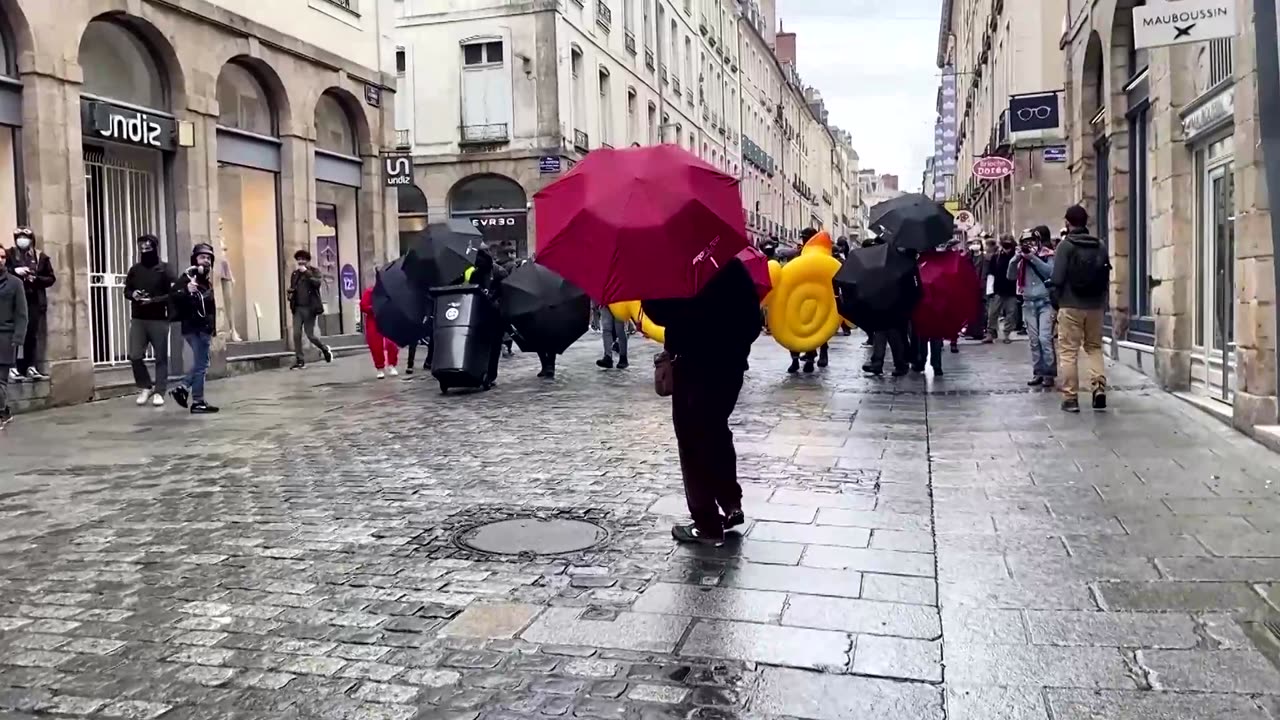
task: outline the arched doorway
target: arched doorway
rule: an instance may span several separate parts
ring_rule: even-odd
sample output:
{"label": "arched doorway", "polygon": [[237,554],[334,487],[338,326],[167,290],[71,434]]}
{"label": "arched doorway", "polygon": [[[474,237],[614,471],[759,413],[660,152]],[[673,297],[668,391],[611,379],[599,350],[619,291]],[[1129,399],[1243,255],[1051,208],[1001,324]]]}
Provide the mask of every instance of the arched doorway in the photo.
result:
{"label": "arched doorway", "polygon": [[279,190],[281,166],[281,142],[278,136],[279,110],[263,79],[270,72],[246,58],[225,63],[216,82],[219,113],[217,132],[220,268],[223,310],[229,326],[230,342],[280,342],[283,337]]}
{"label": "arched doorway", "polygon": [[353,99],[332,88],[320,96],[314,111],[316,192],[312,256],[323,277],[322,297],[326,308],[319,324],[322,335],[354,334],[358,328],[360,282],[359,197],[363,176],[362,162],[358,154],[360,138]]}
{"label": "arched doorway", "polygon": [[176,122],[171,112],[170,81],[156,52],[134,29],[114,19],[95,19],[88,24],[79,43],[79,62],[84,79],[81,91],[81,117],[84,152],[92,353],[94,365],[120,364],[127,360],[128,307],[123,291],[125,276],[135,259],[137,237],[148,233],[162,238],[161,254],[171,258],[175,250],[166,231],[170,193],[167,167],[176,147]]}
{"label": "arched doorway", "polygon": [[428,224],[428,202],[422,190],[415,185],[399,185],[397,189],[397,196],[399,227],[399,240],[400,254],[404,255],[408,250],[413,240],[421,231],[425,230]]}
{"label": "arched doorway", "polygon": [[22,85],[16,66],[16,40],[6,17],[0,11],[0,228],[6,231],[26,221],[26,193],[18,190],[23,187],[21,169]]}
{"label": "arched doorway", "polygon": [[529,253],[527,234],[527,218],[528,212],[527,197],[522,186],[504,175],[475,175],[458,182],[449,192],[449,212],[452,217],[467,219],[481,231],[490,247],[496,249],[508,248],[519,257],[527,257]]}
{"label": "arched doorway", "polygon": [[1093,183],[1084,191],[1093,195],[1094,203],[1089,209],[1095,223],[1097,236],[1105,240],[1107,233],[1107,216],[1109,211],[1110,181],[1109,145],[1107,135],[1107,88],[1103,42],[1095,30],[1087,41],[1082,75],[1081,100],[1083,115],[1082,129],[1086,159],[1086,183]]}

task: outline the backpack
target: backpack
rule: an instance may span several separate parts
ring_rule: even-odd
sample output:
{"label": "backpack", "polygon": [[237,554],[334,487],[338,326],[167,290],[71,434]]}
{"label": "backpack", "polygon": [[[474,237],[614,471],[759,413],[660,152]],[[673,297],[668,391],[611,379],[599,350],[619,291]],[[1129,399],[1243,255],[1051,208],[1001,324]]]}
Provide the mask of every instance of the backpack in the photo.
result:
{"label": "backpack", "polygon": [[1074,251],[1070,255],[1067,270],[1067,284],[1074,295],[1082,299],[1103,297],[1108,292],[1112,267],[1109,261],[1105,247],[1100,244],[1094,247],[1075,246]]}

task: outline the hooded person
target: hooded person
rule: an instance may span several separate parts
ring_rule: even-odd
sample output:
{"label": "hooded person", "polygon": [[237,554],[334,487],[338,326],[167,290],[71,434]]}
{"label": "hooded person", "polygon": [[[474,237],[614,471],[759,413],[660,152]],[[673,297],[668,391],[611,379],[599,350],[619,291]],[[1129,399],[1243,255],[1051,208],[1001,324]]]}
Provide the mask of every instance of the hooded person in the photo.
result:
{"label": "hooded person", "polygon": [[179,405],[190,410],[191,414],[215,414],[220,410],[205,401],[206,374],[209,364],[212,339],[216,333],[216,302],[211,277],[215,255],[212,246],[206,243],[196,243],[191,254],[191,266],[185,271],[185,283],[179,283],[173,294],[173,303],[183,336],[192,353],[191,369],[170,394]]}
{"label": "hooded person", "polygon": [[[158,408],[164,405],[168,374],[169,327],[171,316],[171,296],[176,281],[173,273],[160,256],[160,241],[156,236],[148,234],[139,237],[137,241],[138,260],[127,273],[124,285],[124,294],[131,306],[128,339],[128,355],[139,394],[136,402],[140,406],[150,403]],[[148,347],[154,355],[155,379],[153,383],[145,360]]]}
{"label": "hooded person", "polygon": [[28,326],[22,344],[22,352],[14,367],[9,370],[10,381],[39,381],[48,379],[38,368],[41,359],[41,341],[45,333],[47,309],[47,289],[55,284],[56,278],[50,258],[35,247],[35,235],[30,227],[21,226],[14,231],[14,248],[7,253],[6,263],[9,273],[18,278],[22,283],[28,308]]}
{"label": "hooded person", "polygon": [[10,376],[9,371],[14,365],[19,348],[26,333],[28,318],[26,296],[22,281],[7,271],[7,252],[0,247],[0,430],[12,420],[11,411],[8,404],[8,385]]}

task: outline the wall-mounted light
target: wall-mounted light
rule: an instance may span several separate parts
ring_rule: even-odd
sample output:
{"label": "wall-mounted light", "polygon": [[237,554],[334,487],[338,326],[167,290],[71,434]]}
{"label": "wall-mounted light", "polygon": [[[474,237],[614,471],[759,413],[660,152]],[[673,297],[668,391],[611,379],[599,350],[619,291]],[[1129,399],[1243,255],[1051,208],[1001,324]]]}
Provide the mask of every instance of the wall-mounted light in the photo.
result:
{"label": "wall-mounted light", "polygon": [[178,121],[177,126],[177,143],[179,147],[188,148],[195,146],[195,124],[191,121]]}

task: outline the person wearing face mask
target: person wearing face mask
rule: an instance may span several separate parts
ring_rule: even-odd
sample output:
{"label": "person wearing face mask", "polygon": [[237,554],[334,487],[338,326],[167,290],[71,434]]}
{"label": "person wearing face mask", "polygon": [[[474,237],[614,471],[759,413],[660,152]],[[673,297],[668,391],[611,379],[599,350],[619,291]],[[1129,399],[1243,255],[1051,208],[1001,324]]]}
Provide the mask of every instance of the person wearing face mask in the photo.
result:
{"label": "person wearing face mask", "polygon": [[189,372],[171,394],[175,401],[184,408],[189,408],[191,414],[215,414],[220,410],[205,401],[205,385],[212,339],[216,332],[216,304],[211,278],[214,253],[212,246],[206,243],[196,243],[191,256],[191,266],[185,271],[185,283],[180,283],[174,294],[174,303],[184,339],[192,351],[192,362]]}
{"label": "person wearing face mask", "polygon": [[[983,288],[979,286],[978,291],[978,299],[975,316],[970,320],[965,329],[965,336],[972,340],[985,340],[986,326],[986,302]],[[968,256],[978,278],[985,278],[987,274],[988,257],[984,254],[981,239],[973,239],[968,246]]]}
{"label": "person wearing face mask", "polygon": [[40,342],[45,332],[47,308],[47,289],[55,284],[56,277],[49,257],[34,247],[34,233],[30,227],[22,226],[14,231],[15,248],[8,253],[6,264],[9,272],[21,281],[25,292],[28,309],[28,324],[23,343],[23,350],[14,368],[9,370],[9,379],[13,381],[40,381],[49,379],[39,371],[40,351]]}
{"label": "person wearing face mask", "polygon": [[305,249],[300,249],[294,255],[296,268],[291,275],[288,294],[288,299],[293,321],[293,344],[295,351],[295,362],[290,369],[305,369],[306,363],[302,338],[304,333],[311,344],[317,348],[326,362],[332,362],[333,356],[331,349],[317,338],[315,331],[316,319],[324,313],[324,306],[321,294],[323,279],[319,270],[309,265],[312,258],[310,252]]}
{"label": "person wearing face mask", "polygon": [[8,385],[10,376],[9,371],[15,363],[18,350],[25,336],[28,319],[26,296],[22,281],[7,271],[7,254],[4,248],[0,248],[0,429],[4,428],[13,418],[8,403]]}
{"label": "person wearing face mask", "polygon": [[[131,305],[131,319],[128,338],[128,356],[131,363],[136,385],[140,391],[136,402],[140,406],[150,403],[157,408],[164,405],[168,374],[168,363],[170,308],[171,295],[176,281],[172,272],[160,258],[158,237],[149,234],[140,236],[136,242],[140,260],[132,266],[126,275],[124,293]],[[156,378],[153,384],[145,359],[148,347],[153,351]]]}
{"label": "person wearing face mask", "polygon": [[1009,344],[1016,325],[1015,315],[1018,307],[1017,288],[1016,282],[1008,277],[1009,267],[1015,258],[1016,244],[1012,236],[1007,234],[1001,237],[999,249],[989,262],[988,275],[988,287],[990,291],[988,299],[987,336],[983,343],[990,344],[1004,332],[1002,343]]}

